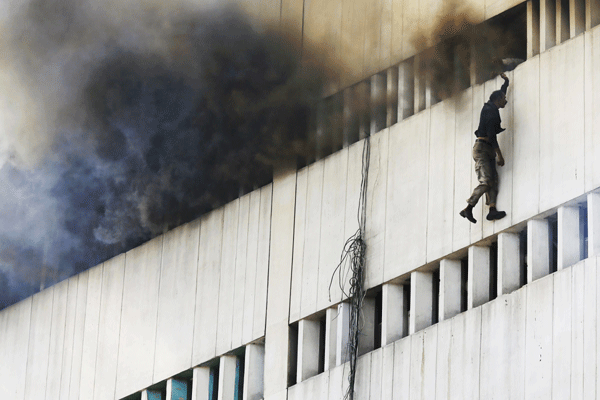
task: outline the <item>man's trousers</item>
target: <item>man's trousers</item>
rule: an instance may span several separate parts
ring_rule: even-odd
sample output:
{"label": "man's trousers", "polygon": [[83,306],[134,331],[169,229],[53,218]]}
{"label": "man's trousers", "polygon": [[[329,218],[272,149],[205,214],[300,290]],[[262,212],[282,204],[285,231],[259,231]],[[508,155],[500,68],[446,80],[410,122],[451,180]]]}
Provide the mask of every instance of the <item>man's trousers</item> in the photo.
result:
{"label": "man's trousers", "polygon": [[495,204],[498,192],[499,181],[495,163],[496,153],[494,148],[488,143],[480,141],[476,141],[472,152],[475,163],[475,169],[479,183],[479,185],[474,189],[472,194],[467,201],[468,204],[475,206],[481,196],[485,193],[486,195],[486,205]]}

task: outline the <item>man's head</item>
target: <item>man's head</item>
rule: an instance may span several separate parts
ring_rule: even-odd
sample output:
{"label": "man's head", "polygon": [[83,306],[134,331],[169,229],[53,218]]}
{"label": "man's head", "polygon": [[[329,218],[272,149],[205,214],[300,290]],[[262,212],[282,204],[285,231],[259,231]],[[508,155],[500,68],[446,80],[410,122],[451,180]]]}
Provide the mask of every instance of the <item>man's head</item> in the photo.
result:
{"label": "man's head", "polygon": [[506,97],[504,93],[500,90],[495,90],[490,96],[489,101],[496,105],[499,108],[504,108],[507,103]]}

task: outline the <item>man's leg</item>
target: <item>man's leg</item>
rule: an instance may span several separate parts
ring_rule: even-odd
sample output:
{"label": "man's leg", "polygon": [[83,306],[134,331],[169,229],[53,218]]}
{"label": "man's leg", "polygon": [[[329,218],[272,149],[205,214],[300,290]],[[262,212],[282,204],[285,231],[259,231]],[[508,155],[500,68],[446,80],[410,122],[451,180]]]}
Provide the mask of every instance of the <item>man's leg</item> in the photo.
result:
{"label": "man's leg", "polygon": [[459,215],[473,223],[477,222],[472,213],[472,209],[477,203],[482,195],[490,190],[490,174],[485,172],[490,169],[485,165],[489,163],[489,154],[483,146],[489,146],[486,144],[476,143],[473,148],[473,158],[475,162],[475,170],[480,184],[473,190],[472,194],[467,201],[468,204],[466,208],[460,211]]}
{"label": "man's leg", "polygon": [[491,221],[501,219],[506,216],[506,212],[502,211],[498,211],[496,208],[496,203],[498,191],[499,182],[498,175],[496,169],[495,164],[492,164],[491,166],[493,174],[492,176],[490,189],[487,193],[488,198],[489,202],[489,212],[486,219]]}

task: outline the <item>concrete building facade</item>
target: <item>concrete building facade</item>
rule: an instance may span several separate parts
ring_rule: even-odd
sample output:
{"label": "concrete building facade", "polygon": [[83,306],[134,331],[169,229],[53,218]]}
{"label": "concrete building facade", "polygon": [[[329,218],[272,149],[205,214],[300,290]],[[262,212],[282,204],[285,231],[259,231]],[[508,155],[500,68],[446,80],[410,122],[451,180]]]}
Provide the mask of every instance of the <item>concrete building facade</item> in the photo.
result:
{"label": "concrete building facade", "polygon": [[600,392],[600,275],[597,271],[600,242],[600,0],[481,0],[471,4],[481,22],[515,10],[523,15],[527,59],[511,71],[507,106],[501,113],[505,130],[498,139],[507,164],[501,168],[498,206],[508,217],[494,222],[486,221],[481,201],[474,211],[477,225],[457,216],[477,183],[471,153],[482,104],[501,84],[501,78],[472,83],[450,99],[435,99],[428,82],[413,72],[420,56],[407,40],[407,31],[429,22],[445,2],[432,0],[321,1],[280,0],[247,5],[284,24],[304,23],[304,35],[326,40],[353,70],[341,71],[330,92],[345,94],[351,85],[366,85],[372,98],[383,95],[386,107],[359,124],[356,141],[346,140],[341,149],[302,168],[279,168],[271,183],[139,247],[51,287],[0,312],[0,399],[135,399],[256,400],[343,399],[348,380],[347,345],[349,303],[333,277],[345,242],[358,228],[357,216],[365,140],[371,144],[367,192],[365,297],[354,399],[595,399]]}

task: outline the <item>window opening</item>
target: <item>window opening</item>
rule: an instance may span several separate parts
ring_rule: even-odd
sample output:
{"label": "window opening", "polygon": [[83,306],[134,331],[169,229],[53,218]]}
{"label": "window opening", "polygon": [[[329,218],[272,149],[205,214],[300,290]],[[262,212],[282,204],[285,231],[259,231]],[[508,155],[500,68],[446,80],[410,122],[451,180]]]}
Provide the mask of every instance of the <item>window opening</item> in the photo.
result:
{"label": "window opening", "polygon": [[235,381],[234,400],[243,400],[244,379],[245,369],[245,347],[241,353],[236,356],[236,362]]}
{"label": "window opening", "polygon": [[583,203],[579,205],[579,228],[580,250],[580,260],[586,259],[588,256],[588,220],[587,203]]}
{"label": "window opening", "polygon": [[298,352],[298,323],[296,322],[289,326],[288,364],[288,387],[295,385],[297,382],[297,374]]}
{"label": "window opening", "polygon": [[408,329],[411,310],[410,300],[411,298],[411,284],[409,278],[403,285],[404,306],[403,313],[403,328],[402,337],[408,336]]}
{"label": "window opening", "polygon": [[467,311],[468,307],[468,256],[460,260],[461,266],[461,312]]}
{"label": "window opening", "polygon": [[208,400],[218,400],[219,382],[219,363],[218,359],[216,364],[210,367],[209,374],[209,393]]}
{"label": "window opening", "polygon": [[558,251],[558,221],[557,214],[554,214],[548,217],[549,227],[549,252],[550,250],[549,259],[550,259],[549,266],[549,273],[553,273],[557,271]]}
{"label": "window opening", "polygon": [[489,248],[489,253],[490,261],[489,263],[490,267],[490,271],[489,278],[490,276],[489,285],[489,297],[490,301],[497,297],[498,289],[498,242],[492,242]]}
{"label": "window opening", "polygon": [[432,325],[439,322],[439,311],[440,289],[440,272],[439,268],[433,272],[432,277],[432,316],[431,321],[432,319]]}
{"label": "window opening", "polygon": [[520,247],[519,245],[520,253],[520,285],[521,287],[527,284],[527,250],[528,252],[527,245],[527,227],[519,233],[519,237]]}
{"label": "window opening", "polygon": [[318,364],[318,373],[324,372],[325,368],[325,361],[326,353],[325,355],[326,339],[326,325],[327,321],[326,319],[326,315],[325,315],[319,319],[319,340],[318,355],[319,359]]}
{"label": "window opening", "polygon": [[382,339],[382,319],[383,315],[382,300],[383,302],[382,295],[382,290],[380,290],[376,293],[375,300],[375,311],[374,330],[375,328],[374,337],[374,349],[377,349],[381,347]]}

